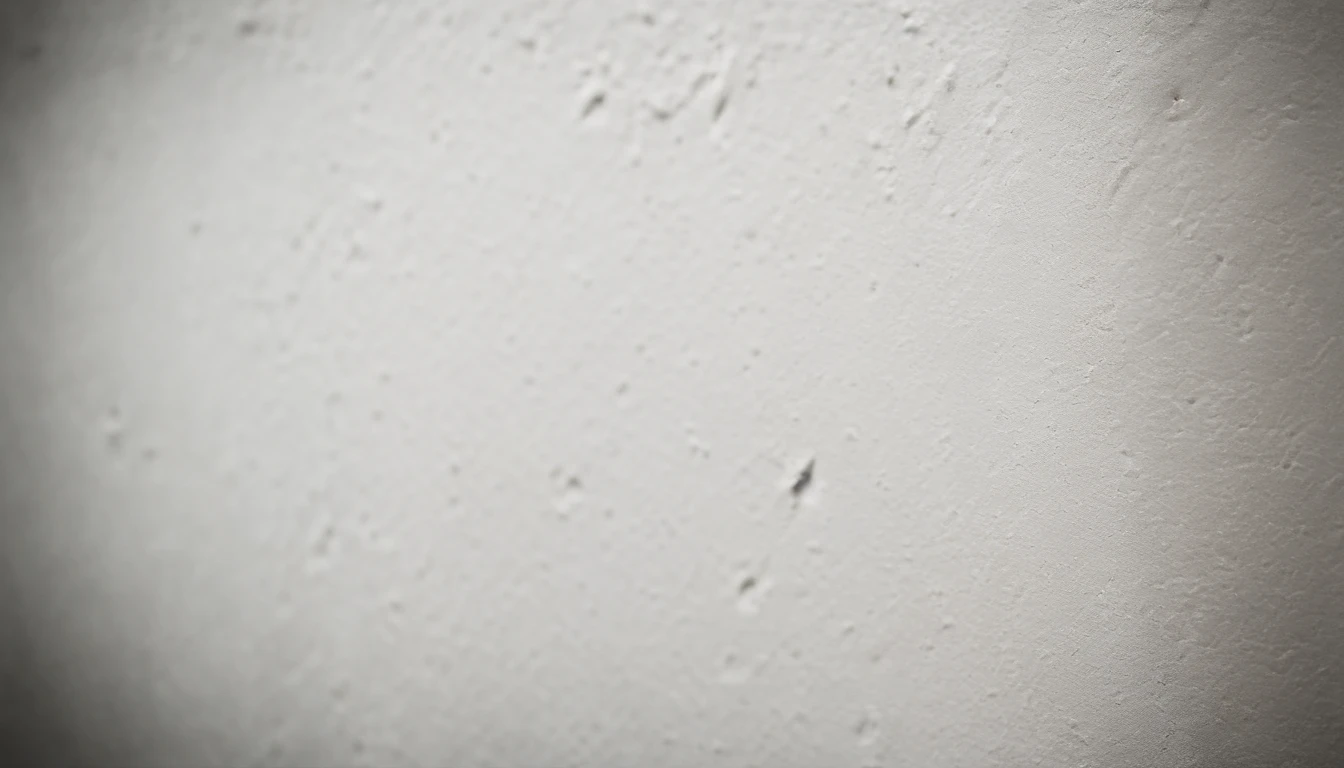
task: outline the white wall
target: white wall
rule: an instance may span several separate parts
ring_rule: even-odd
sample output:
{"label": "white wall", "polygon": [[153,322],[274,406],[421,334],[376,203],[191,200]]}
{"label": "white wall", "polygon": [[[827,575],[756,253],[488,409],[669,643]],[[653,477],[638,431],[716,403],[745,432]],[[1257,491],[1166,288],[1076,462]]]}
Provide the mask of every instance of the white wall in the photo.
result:
{"label": "white wall", "polygon": [[[7,11],[0,153],[0,408],[10,739],[42,756],[97,765],[490,766],[1330,766],[1344,751],[1344,341],[1344,6],[1327,0],[951,2],[455,2],[32,2]],[[791,493],[800,470],[814,460],[811,483]]]}

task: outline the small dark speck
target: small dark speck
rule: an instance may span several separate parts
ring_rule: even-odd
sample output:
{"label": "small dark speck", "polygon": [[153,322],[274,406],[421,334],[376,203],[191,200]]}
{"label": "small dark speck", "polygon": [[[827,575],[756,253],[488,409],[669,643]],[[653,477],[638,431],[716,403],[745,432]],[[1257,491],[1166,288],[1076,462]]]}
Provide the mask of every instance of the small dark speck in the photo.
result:
{"label": "small dark speck", "polygon": [[750,575],[743,578],[738,587],[738,591],[739,595],[745,596],[757,587],[758,581],[756,577]]}
{"label": "small dark speck", "polygon": [[726,110],[729,100],[729,93],[725,90],[718,95],[714,101],[713,108],[712,119],[716,121],[721,119]]}
{"label": "small dark speck", "polygon": [[602,92],[596,92],[589,97],[585,102],[580,113],[582,118],[588,118],[604,105],[606,101],[606,94]]}
{"label": "small dark speck", "polygon": [[812,483],[815,469],[815,459],[811,459],[807,463],[798,474],[790,488],[790,492],[793,496],[797,497],[804,493]]}
{"label": "small dark speck", "polygon": [[236,26],[236,32],[239,37],[251,37],[257,34],[260,30],[260,22],[254,18],[246,18],[239,21]]}

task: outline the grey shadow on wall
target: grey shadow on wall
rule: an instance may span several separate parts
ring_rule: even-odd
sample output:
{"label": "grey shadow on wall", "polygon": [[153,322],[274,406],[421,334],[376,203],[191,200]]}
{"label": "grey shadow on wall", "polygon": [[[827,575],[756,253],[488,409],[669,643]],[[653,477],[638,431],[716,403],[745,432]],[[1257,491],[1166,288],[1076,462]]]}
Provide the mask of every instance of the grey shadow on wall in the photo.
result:
{"label": "grey shadow on wall", "polygon": [[[61,63],[47,45],[57,16],[76,9],[53,0],[0,0],[0,764],[53,768],[93,765],[137,764],[138,755],[109,747],[120,740],[109,735],[145,733],[136,713],[114,700],[103,700],[93,707],[101,711],[97,727],[71,712],[69,697],[79,692],[57,691],[52,673],[63,661],[52,649],[55,640],[34,619],[34,575],[21,565],[38,545],[32,535],[46,513],[41,464],[48,438],[38,420],[23,411],[23,403],[32,403],[41,385],[41,352],[24,328],[44,321],[21,313],[18,293],[35,287],[31,278],[43,269],[43,254],[27,221],[32,212],[27,209],[31,177],[20,153],[32,150],[16,128],[17,118],[41,110],[57,97],[63,83]],[[46,614],[60,613],[61,605],[46,605]]]}
{"label": "grey shadow on wall", "polygon": [[[1220,94],[1217,113],[1193,116],[1181,157],[1196,158],[1186,166],[1213,205],[1204,215],[1223,232],[1195,231],[1186,244],[1151,254],[1152,286],[1157,292],[1201,273],[1208,284],[1169,305],[1168,327],[1183,329],[1165,353],[1167,386],[1179,392],[1190,431],[1173,425],[1165,445],[1154,446],[1174,465],[1188,466],[1194,484],[1175,497],[1183,503],[1168,514],[1180,543],[1154,572],[1169,577],[1163,599],[1181,607],[1160,631],[1183,668],[1167,685],[1179,685],[1171,726],[1189,735],[1193,761],[1172,764],[1208,766],[1326,766],[1344,761],[1344,196],[1344,4],[1331,0],[1202,1],[1199,21],[1214,31],[1202,42],[1178,40],[1190,72]],[[1204,349],[1190,349],[1189,338],[1219,339]],[[1177,263],[1184,259],[1207,259],[1208,264]],[[1236,327],[1221,337],[1218,323]],[[1183,209],[1174,200],[1161,211]]]}

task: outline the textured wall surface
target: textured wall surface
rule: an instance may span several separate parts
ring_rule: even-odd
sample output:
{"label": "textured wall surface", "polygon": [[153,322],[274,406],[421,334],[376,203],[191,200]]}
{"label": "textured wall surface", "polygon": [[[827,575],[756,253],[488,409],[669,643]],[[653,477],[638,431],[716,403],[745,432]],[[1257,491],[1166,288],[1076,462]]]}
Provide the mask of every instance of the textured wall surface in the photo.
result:
{"label": "textured wall surface", "polygon": [[10,2],[0,43],[0,464],[3,516],[0,631],[7,743],[51,764],[165,766],[1333,766],[1344,750],[1344,3],[1327,0],[836,2],[211,1]]}

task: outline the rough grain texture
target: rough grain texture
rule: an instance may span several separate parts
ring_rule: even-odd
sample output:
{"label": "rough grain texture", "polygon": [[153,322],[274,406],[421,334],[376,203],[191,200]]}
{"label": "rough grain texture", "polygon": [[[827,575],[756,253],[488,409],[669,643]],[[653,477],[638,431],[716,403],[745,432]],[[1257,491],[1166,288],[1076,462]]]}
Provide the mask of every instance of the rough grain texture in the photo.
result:
{"label": "rough grain texture", "polygon": [[1344,6],[1329,0],[834,2],[686,2],[33,0],[0,15],[0,446],[6,742],[38,764],[224,766],[1333,766],[1344,752],[1344,252]]}

